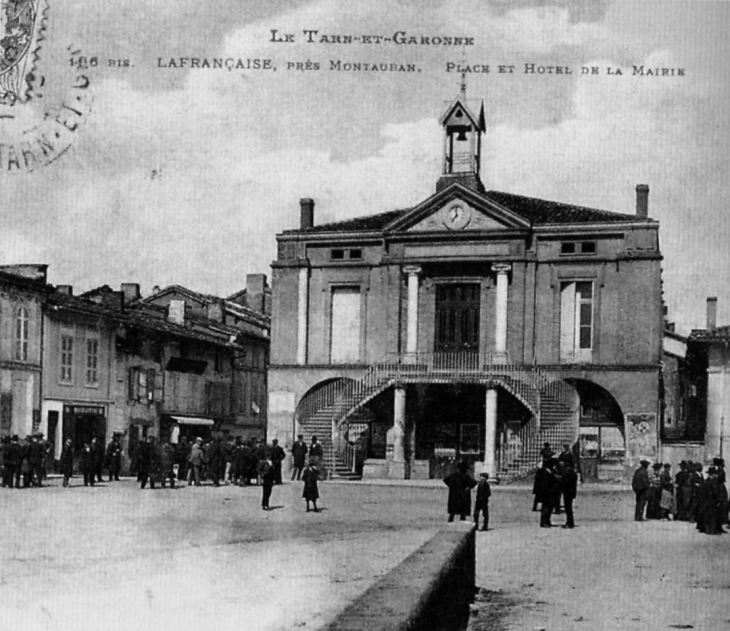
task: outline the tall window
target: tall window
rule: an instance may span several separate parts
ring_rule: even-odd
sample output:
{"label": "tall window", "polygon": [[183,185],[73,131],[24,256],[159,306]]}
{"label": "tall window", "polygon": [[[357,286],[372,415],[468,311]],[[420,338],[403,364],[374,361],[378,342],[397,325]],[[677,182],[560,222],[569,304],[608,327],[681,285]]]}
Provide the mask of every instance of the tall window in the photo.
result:
{"label": "tall window", "polygon": [[592,281],[575,281],[561,283],[561,304],[560,355],[561,361],[575,362],[579,363],[590,362],[592,358],[594,319],[594,289]]}
{"label": "tall window", "polygon": [[61,347],[60,370],[60,381],[66,383],[73,383],[73,364],[74,338],[70,335],[61,335]]}
{"label": "tall window", "polygon": [[360,312],[361,300],[359,287],[345,287],[341,288],[333,288],[332,293],[331,332],[331,363],[356,363],[360,361]]}
{"label": "tall window", "polygon": [[26,307],[22,306],[17,309],[15,317],[15,360],[20,361],[28,361],[29,321],[29,313]]}
{"label": "tall window", "polygon": [[98,370],[99,348],[99,340],[96,338],[87,338],[86,343],[86,384],[92,386],[98,385]]}

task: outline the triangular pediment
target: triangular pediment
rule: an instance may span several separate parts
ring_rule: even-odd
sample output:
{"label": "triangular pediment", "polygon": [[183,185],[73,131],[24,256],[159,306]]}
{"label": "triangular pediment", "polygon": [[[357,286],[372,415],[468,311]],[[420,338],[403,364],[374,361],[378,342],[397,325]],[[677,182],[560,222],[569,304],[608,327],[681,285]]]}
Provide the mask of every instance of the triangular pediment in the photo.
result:
{"label": "triangular pediment", "polygon": [[389,225],[386,230],[394,232],[450,232],[455,233],[476,231],[483,232],[526,229],[530,224],[523,218],[504,207],[472,190],[456,183],[437,193]]}

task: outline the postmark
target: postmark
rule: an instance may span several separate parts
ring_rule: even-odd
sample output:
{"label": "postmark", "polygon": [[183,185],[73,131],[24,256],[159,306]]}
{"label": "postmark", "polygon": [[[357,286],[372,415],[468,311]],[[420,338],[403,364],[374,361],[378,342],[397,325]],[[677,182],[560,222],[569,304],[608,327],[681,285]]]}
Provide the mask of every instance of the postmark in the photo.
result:
{"label": "postmark", "polygon": [[66,48],[68,64],[63,71],[55,69],[50,59],[44,59],[43,43],[47,35],[49,16],[48,0],[0,0],[0,175],[29,172],[53,162],[69,150],[75,141],[83,122],[91,112],[92,98],[89,90],[90,81],[75,61],[82,53],[72,47]]}

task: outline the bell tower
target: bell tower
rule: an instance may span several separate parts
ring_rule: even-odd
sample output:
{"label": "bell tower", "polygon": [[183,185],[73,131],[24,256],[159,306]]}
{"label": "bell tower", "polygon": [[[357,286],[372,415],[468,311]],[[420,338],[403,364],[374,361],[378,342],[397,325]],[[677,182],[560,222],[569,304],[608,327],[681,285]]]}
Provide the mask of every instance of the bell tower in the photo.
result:
{"label": "bell tower", "polygon": [[483,101],[469,103],[466,98],[466,84],[462,76],[461,90],[456,99],[449,104],[439,121],[444,131],[444,154],[442,174],[437,184],[437,190],[441,190],[455,181],[480,192],[485,192],[480,177],[482,135],[485,131],[484,110]]}

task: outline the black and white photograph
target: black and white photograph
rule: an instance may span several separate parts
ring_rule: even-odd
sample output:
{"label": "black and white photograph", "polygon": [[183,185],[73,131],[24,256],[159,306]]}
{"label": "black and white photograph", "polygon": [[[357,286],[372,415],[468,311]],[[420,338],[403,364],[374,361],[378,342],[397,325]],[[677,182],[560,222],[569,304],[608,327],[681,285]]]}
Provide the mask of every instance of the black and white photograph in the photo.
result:
{"label": "black and white photograph", "polygon": [[719,630],[730,626],[728,539],[730,516],[725,460],[730,442],[730,2],[722,0],[375,0],[347,3],[330,0],[118,0],[0,0],[0,628],[18,631],[238,630],[451,631]]}

